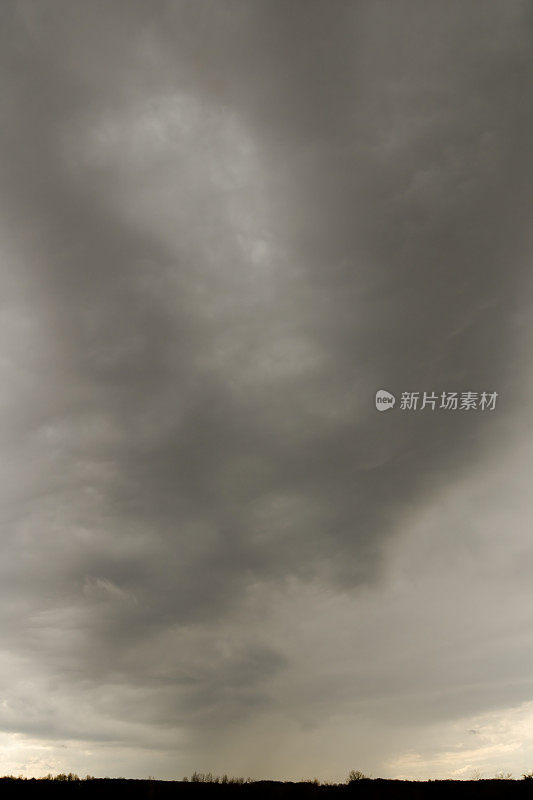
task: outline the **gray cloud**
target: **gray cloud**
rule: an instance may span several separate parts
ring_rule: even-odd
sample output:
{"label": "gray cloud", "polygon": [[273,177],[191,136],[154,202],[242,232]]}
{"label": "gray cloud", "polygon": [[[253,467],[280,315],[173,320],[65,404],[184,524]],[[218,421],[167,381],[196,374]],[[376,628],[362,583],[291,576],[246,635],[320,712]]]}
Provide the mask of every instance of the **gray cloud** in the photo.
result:
{"label": "gray cloud", "polygon": [[[341,593],[367,589],[383,579],[384,557],[404,523],[479,463],[494,439],[491,414],[376,413],[372,406],[375,389],[499,391],[499,418],[508,419],[519,401],[511,367],[526,277],[530,191],[530,8],[522,2],[475,4],[405,1],[398,3],[263,2],[39,3],[20,0],[2,7],[2,206],[6,270],[3,285],[5,395],[1,436],[5,445],[2,579],[5,640],[13,652],[36,660],[47,679],[92,690],[122,682],[135,694],[135,701],[119,692],[111,712],[115,719],[163,729],[183,726],[193,738],[274,705],[273,685],[292,669],[286,643],[266,642],[255,629],[262,615],[236,623],[254,587],[313,581]],[[5,729],[45,734],[48,711],[34,723],[20,710],[4,720]],[[60,723],[47,734],[70,737],[68,724]],[[326,707],[343,702],[331,691]]]}

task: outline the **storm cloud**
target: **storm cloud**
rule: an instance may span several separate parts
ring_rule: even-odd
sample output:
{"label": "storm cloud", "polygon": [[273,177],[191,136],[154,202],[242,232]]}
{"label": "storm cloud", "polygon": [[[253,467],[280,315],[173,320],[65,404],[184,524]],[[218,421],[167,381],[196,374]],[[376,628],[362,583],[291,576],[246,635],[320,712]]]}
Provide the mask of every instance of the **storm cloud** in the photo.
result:
{"label": "storm cloud", "polygon": [[[484,464],[527,432],[518,373],[529,374],[520,339],[527,330],[529,227],[532,177],[531,4],[521,2],[263,0],[83,2],[4,2],[0,11],[2,104],[1,219],[2,520],[1,607],[5,661],[0,729],[35,742],[93,743],[99,755],[74,755],[90,772],[161,771],[171,778],[203,765],[228,741],[227,767],[291,777],[309,765],[298,749],[300,726],[329,726],[340,711],[362,703],[373,725],[383,724],[380,707],[390,693],[420,690],[409,711],[400,703],[389,733],[405,714],[439,721],[443,704],[426,702],[443,677],[430,670],[431,657],[405,648],[404,667],[386,668],[396,601],[408,620],[419,619],[413,600],[392,601],[402,545],[422,574],[442,571],[462,586],[452,619],[460,617],[471,575],[451,576],[463,534],[427,531],[425,542],[447,540],[440,561],[426,551],[415,521],[446,504],[462,480],[475,487]],[[375,412],[374,393],[382,387],[390,391],[498,391],[495,412]],[[231,755],[250,727],[260,748],[270,735],[253,724],[292,708],[282,726],[294,758]],[[459,690],[477,655],[458,668],[452,716],[488,712],[499,692],[465,701]],[[354,640],[318,611],[330,602],[354,632]],[[283,618],[309,633],[295,652]],[[502,693],[502,706],[528,700],[525,689]],[[431,581],[420,590],[437,615],[447,589],[431,603]],[[336,684],[322,647],[341,664]],[[386,758],[373,751],[367,758],[383,770]],[[325,776],[341,768],[332,762],[322,766]],[[459,506],[476,514],[462,494]],[[480,552],[494,553],[492,538]]]}

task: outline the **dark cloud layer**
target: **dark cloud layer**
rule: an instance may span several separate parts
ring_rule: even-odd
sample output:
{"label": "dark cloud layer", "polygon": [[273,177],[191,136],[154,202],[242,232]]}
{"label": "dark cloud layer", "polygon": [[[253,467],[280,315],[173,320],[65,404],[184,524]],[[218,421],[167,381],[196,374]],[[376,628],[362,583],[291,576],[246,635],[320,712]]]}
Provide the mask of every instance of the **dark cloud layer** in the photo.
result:
{"label": "dark cloud layer", "polygon": [[7,380],[1,431],[6,453],[2,583],[6,601],[6,639],[20,655],[37,655],[45,670],[74,682],[118,681],[147,692],[131,704],[117,698],[114,715],[162,725],[216,726],[271,702],[263,685],[286,667],[288,659],[249,628],[226,646],[226,629],[257,583],[300,577],[352,592],[377,580],[385,549],[404,520],[476,464],[492,440],[490,414],[375,413],[375,390],[499,391],[501,415],[514,408],[510,367],[524,287],[531,185],[531,8],[523,2],[302,2],[75,2],[18,0],[1,6],[2,112],[3,317]]}

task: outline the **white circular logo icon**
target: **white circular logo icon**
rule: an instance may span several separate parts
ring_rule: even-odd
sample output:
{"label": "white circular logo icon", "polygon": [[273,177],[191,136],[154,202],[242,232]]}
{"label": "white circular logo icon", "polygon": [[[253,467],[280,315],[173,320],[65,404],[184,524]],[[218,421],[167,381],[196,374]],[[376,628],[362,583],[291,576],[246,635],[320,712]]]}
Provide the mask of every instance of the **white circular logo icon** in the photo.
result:
{"label": "white circular logo icon", "polygon": [[395,406],[396,399],[394,395],[383,389],[376,391],[375,400],[375,406],[378,411],[386,411],[391,409]]}

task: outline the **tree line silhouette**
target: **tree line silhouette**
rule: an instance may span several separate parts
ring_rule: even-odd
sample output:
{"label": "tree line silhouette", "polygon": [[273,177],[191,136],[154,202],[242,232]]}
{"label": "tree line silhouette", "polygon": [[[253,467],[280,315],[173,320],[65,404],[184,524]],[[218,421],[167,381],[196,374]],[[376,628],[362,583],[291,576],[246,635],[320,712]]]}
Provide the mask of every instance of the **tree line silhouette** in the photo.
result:
{"label": "tree line silhouette", "polygon": [[372,778],[357,770],[352,770],[344,783],[321,782],[317,779],[294,781],[253,780],[249,778],[222,776],[196,772],[180,781],[163,781],[150,777],[144,780],[120,778],[97,778],[87,774],[83,779],[74,773],[49,774],[41,778],[6,776],[0,778],[1,798],[19,798],[25,800],[119,800],[123,797],[129,800],[200,800],[205,797],[209,800],[367,800],[405,800],[456,798],[479,798],[485,800],[520,796],[533,799],[533,772],[524,773],[521,779],[513,779],[509,773],[500,772],[494,778],[484,779],[479,774],[472,780],[439,780],[415,781]]}

